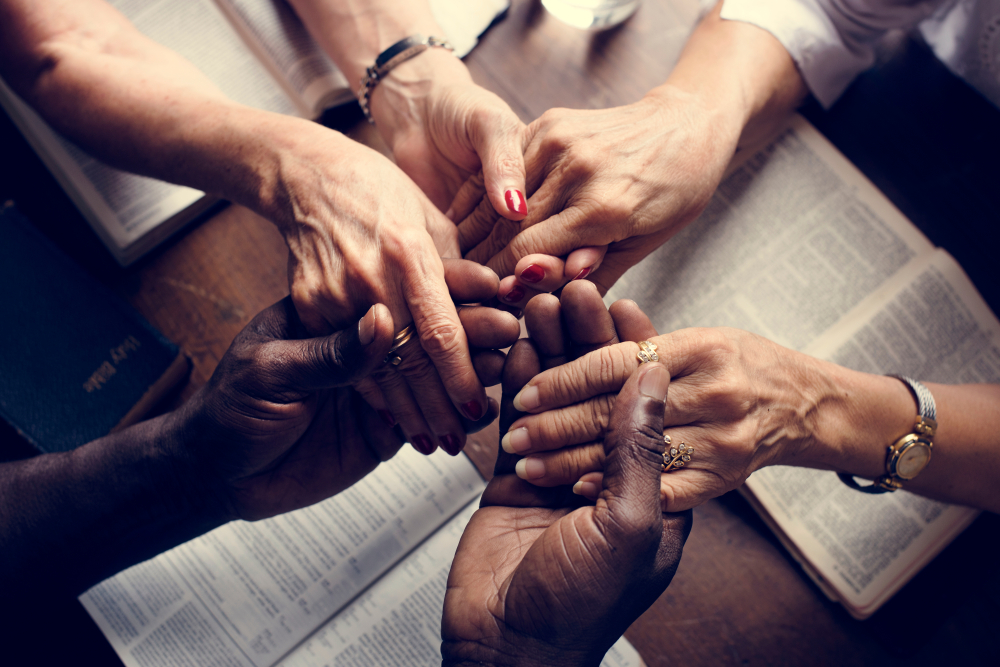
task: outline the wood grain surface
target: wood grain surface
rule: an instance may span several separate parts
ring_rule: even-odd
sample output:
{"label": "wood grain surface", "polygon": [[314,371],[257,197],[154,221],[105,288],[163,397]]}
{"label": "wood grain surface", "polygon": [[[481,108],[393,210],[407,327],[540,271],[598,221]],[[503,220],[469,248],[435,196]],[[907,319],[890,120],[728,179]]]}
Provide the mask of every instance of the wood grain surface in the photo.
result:
{"label": "wood grain surface", "polygon": [[[626,634],[651,667],[662,665],[895,665],[1000,664],[1000,652],[992,638],[1000,624],[1000,580],[994,566],[1000,519],[986,514],[872,619],[858,623],[820,593],[739,496],[732,493],[695,509],[694,526],[675,580],[665,594]],[[955,79],[920,47],[905,43],[878,70],[862,78],[829,113],[809,104],[805,113],[939,245],[947,247],[966,268],[996,312],[1000,303],[991,246],[982,244],[980,232],[956,229],[955,212],[994,229],[1000,209],[997,166],[1000,139],[968,123],[935,140],[938,124],[970,117],[995,129],[1000,112]],[[272,224],[245,209],[231,205],[193,226],[127,271],[117,267],[5,117],[0,128],[0,199],[13,198],[50,238],[122,295],[193,359],[191,380],[159,408],[165,411],[188,397],[208,379],[233,338],[256,313],[287,294],[286,246]],[[573,29],[548,16],[537,0],[515,0],[507,16],[492,27],[466,61],[477,81],[502,96],[526,123],[552,107],[599,108],[631,103],[667,77],[698,14],[697,0],[646,0],[630,20],[613,31],[593,34]],[[68,647],[38,646],[31,638],[11,645],[6,655],[31,655],[30,664],[66,664],[67,656],[87,656],[77,664],[117,664],[117,658],[78,605],[57,606],[44,627],[58,627]],[[325,115],[324,121],[384,151],[355,108]],[[466,450],[485,475],[491,471],[498,438],[496,425],[472,438]],[[12,433],[0,433],[4,458],[27,455]]]}

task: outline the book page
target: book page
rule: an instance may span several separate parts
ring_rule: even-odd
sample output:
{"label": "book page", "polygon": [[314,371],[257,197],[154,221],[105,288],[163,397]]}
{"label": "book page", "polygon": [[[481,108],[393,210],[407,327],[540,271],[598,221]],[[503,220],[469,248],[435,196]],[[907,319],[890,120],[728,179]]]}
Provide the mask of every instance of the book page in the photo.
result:
{"label": "book page", "polygon": [[[480,503],[476,499],[347,607],[336,615],[280,663],[280,667],[367,667],[373,665],[405,665],[409,667],[440,667],[441,624],[447,581],[452,561],[465,528]],[[615,644],[602,663],[603,667],[639,667],[639,655],[624,637]]]}
{"label": "book page", "polygon": [[405,446],[395,457],[340,494],[308,508],[258,522],[233,522],[103,581],[79,598],[127,667],[164,667],[182,664],[257,667],[270,667],[481,492],[486,485],[466,456],[451,457],[440,451],[428,458]]}
{"label": "book page", "polygon": [[[138,255],[129,249],[162,223],[174,219],[173,231],[193,215],[180,219],[179,215],[204,197],[202,192],[115,169],[92,157],[50,128],[44,120],[5,86],[1,86],[0,99],[27,139],[119,262],[126,264]],[[235,33],[227,21],[210,0],[188,0],[180,5],[166,0],[111,0],[111,4],[128,17],[140,32],[183,55],[205,73],[227,95],[238,102],[280,113],[297,113],[296,107]]]}
{"label": "book page", "polygon": [[752,331],[793,349],[803,349],[913,259],[934,248],[886,198],[802,117],[796,117],[774,143],[747,160],[723,181],[702,216],[625,274],[607,295],[608,304],[621,297],[634,299],[662,333],[690,326],[729,326]]}
{"label": "book page", "polygon": [[[930,500],[904,492],[866,496],[847,487],[831,472],[777,467],[756,471],[746,485],[822,577],[831,584],[860,617],[871,613],[977,517],[978,511]],[[922,262],[913,264],[887,288],[860,305],[855,312],[808,348],[807,352],[857,370],[874,373],[898,373],[922,380],[943,383],[1000,383],[1000,325],[957,263],[944,250],[938,250]]]}
{"label": "book page", "polygon": [[[228,16],[245,41],[252,47],[298,105],[302,115],[315,118],[326,108],[353,100],[360,81],[349,82],[326,54],[316,43],[290,6],[283,0],[216,0],[219,6]],[[460,57],[467,55],[477,43],[477,38],[508,5],[508,0],[430,0],[432,12]]]}

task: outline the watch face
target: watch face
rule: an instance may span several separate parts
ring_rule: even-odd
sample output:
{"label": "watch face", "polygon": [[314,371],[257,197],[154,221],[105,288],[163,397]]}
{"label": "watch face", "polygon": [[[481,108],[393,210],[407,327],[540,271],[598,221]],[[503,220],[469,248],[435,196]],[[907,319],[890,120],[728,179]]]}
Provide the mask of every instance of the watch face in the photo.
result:
{"label": "watch face", "polygon": [[908,480],[913,478],[926,466],[930,459],[931,455],[931,449],[926,443],[920,440],[915,440],[901,451],[895,463],[895,474],[901,478]]}

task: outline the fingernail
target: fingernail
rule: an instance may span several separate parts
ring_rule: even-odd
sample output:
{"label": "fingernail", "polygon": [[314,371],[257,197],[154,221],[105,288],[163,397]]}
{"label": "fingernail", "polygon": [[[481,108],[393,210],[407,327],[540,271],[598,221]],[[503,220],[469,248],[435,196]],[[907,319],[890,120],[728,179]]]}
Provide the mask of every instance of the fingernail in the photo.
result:
{"label": "fingernail", "polygon": [[587,267],[580,271],[574,278],[574,280],[580,280],[588,276],[591,271],[591,267]]}
{"label": "fingernail", "polygon": [[523,298],[525,294],[524,289],[519,286],[515,286],[502,298],[511,303],[516,303],[520,302]]}
{"label": "fingernail", "polygon": [[481,404],[476,399],[463,404],[462,408],[467,417],[473,420],[477,420],[481,417],[483,413]]}
{"label": "fingernail", "polygon": [[507,433],[502,439],[501,446],[507,452],[513,454],[519,454],[527,451],[531,447],[530,439],[527,428],[523,427]]}
{"label": "fingernail", "polygon": [[573,485],[572,490],[574,494],[580,495],[589,498],[593,498],[600,494],[600,490],[595,483],[579,481]]}
{"label": "fingernail", "polygon": [[529,386],[524,388],[517,394],[513,400],[513,404],[516,409],[521,412],[528,412],[536,408],[540,405],[540,401],[538,388],[534,386]]}
{"label": "fingernail", "polygon": [[362,346],[367,346],[372,343],[375,337],[375,308],[374,305],[358,323],[358,334],[360,342]]}
{"label": "fingernail", "polygon": [[441,442],[441,445],[445,452],[452,456],[457,456],[461,451],[462,447],[458,438],[451,434],[447,434],[438,437]]}
{"label": "fingernail", "polygon": [[420,434],[412,437],[412,444],[417,451],[425,455],[429,455],[432,454],[436,447],[429,438],[427,435]]}
{"label": "fingernail", "polygon": [[520,319],[523,315],[522,310],[516,307],[501,303],[496,302],[497,309],[512,314],[515,318]]}
{"label": "fingernail", "polygon": [[526,202],[523,194],[520,190],[510,189],[505,192],[505,201],[510,212],[515,214],[526,215],[527,211]]}
{"label": "fingernail", "polygon": [[390,428],[395,426],[396,422],[392,413],[387,410],[379,410],[378,412],[380,416],[383,420]]}
{"label": "fingernail", "polygon": [[536,283],[542,280],[546,274],[542,267],[535,265],[530,265],[522,271],[520,275],[520,279],[530,283]]}
{"label": "fingernail", "polygon": [[455,213],[454,208],[449,208],[445,213],[446,217],[453,222],[454,222],[455,217]]}
{"label": "fingernail", "polygon": [[670,380],[669,374],[664,366],[657,365],[648,368],[644,374],[639,380],[639,384],[638,388],[641,394],[659,401],[664,401]]}
{"label": "fingernail", "polygon": [[542,478],[545,474],[545,466],[541,459],[534,458],[525,458],[518,461],[515,467],[515,471],[518,477],[527,480]]}

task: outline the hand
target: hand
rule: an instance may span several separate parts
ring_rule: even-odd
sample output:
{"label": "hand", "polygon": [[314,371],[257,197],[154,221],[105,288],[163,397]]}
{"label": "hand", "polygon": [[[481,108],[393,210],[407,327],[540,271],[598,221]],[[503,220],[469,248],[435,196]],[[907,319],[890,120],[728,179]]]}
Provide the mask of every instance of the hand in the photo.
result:
{"label": "hand", "polygon": [[[650,324],[635,328],[629,338],[654,342],[661,361],[670,371],[672,382],[664,416],[664,429],[676,444],[683,442],[695,448],[695,454],[685,468],[661,475],[661,500],[664,511],[683,511],[740,486],[754,470],[776,463],[814,465],[824,456],[811,450],[818,449],[816,436],[821,420],[840,415],[835,382],[838,367],[787,349],[758,336],[734,329],[686,329],[659,337]],[[600,490],[604,455],[588,443],[603,437],[620,388],[639,366],[636,343],[625,342],[604,348],[535,377],[514,401],[521,409],[534,413],[513,423],[505,447],[528,457],[523,467],[535,485],[549,486],[578,482],[574,490],[590,498]]]}
{"label": "hand", "polygon": [[344,490],[394,454],[403,442],[349,385],[379,367],[391,344],[394,333],[393,321],[385,305],[374,305],[359,323],[326,337],[307,338],[289,297],[259,314],[235,339],[207,385],[176,413],[175,422],[183,425],[174,440],[183,444],[204,474],[206,488],[217,489],[228,518],[260,519],[311,504]]}
{"label": "hand", "polygon": [[399,167],[414,180],[440,210],[446,210],[453,220],[459,212],[450,209],[459,191],[464,191],[460,201],[471,201],[468,193],[475,192],[476,203],[485,191],[491,204],[504,218],[521,221],[526,214],[523,142],[525,126],[502,99],[473,82],[465,64],[444,49],[432,48],[397,66],[373,91],[370,107],[378,129],[390,147]]}
{"label": "hand", "polygon": [[[632,622],[662,593],[674,575],[690,525],[690,514],[664,517],[657,502],[661,445],[660,416],[670,377],[660,364],[649,364],[623,387],[605,442],[608,463],[602,491],[595,506],[578,507],[566,489],[535,489],[510,474],[493,478],[459,545],[449,577],[442,628],[443,664],[595,665]],[[504,414],[512,418],[511,394],[541,366],[532,343],[520,340],[509,354],[504,376]]]}
{"label": "hand", "polygon": [[664,84],[634,104],[600,111],[550,110],[529,126],[525,159],[529,176],[529,215],[518,225],[503,222],[483,205],[458,225],[464,257],[487,264],[502,277],[500,292],[502,301],[521,308],[536,293],[554,291],[571,279],[587,277],[604,293],[623,273],[693,220],[705,208],[737,146],[741,125],[702,103],[696,96]]}
{"label": "hand", "polygon": [[[398,330],[413,321],[419,342],[391,377],[377,376],[378,387],[369,381],[364,395],[392,424],[397,420],[409,442],[421,441],[428,452],[438,440],[456,452],[464,445],[465,435],[460,414],[473,421],[482,418],[487,406],[485,391],[476,374],[465,329],[449,292],[441,256],[457,256],[455,228],[401,171],[381,155],[323,127],[299,123],[300,132],[283,135],[288,147],[283,151],[275,194],[264,212],[277,222],[290,248],[289,270],[292,299],[309,332],[322,335],[349,325],[375,303],[385,303]],[[491,274],[485,281],[495,295],[496,277]]]}

